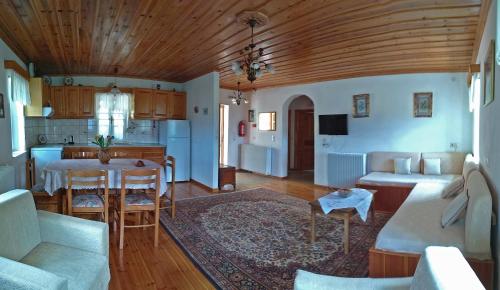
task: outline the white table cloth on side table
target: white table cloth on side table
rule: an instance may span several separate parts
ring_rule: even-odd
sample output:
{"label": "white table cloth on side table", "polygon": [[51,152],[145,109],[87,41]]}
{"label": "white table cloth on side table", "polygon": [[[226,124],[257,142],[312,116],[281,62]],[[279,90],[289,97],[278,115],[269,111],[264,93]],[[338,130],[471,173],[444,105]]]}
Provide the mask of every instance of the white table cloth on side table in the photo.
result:
{"label": "white table cloth on side table", "polygon": [[[44,180],[44,189],[52,196],[59,188],[67,188],[67,169],[78,170],[108,170],[109,176],[109,187],[112,189],[121,189],[121,170],[146,169],[160,169],[160,195],[166,194],[167,186],[165,173],[161,165],[152,161],[146,160],[142,160],[146,166],[142,167],[136,167],[135,164],[138,159],[111,159],[109,164],[103,164],[97,159],[64,159],[51,162],[43,169],[42,177]],[[135,184],[129,184],[126,188],[133,189],[144,189],[148,187],[147,185]],[[154,187],[154,183],[150,187]]]}

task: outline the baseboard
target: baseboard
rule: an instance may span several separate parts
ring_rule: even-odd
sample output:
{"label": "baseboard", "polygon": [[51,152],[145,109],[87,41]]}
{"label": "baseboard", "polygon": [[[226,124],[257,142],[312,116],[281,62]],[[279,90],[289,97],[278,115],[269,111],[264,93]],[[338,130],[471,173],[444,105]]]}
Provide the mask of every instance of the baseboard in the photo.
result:
{"label": "baseboard", "polygon": [[192,179],[189,181],[195,184],[212,193],[216,193],[220,191],[219,190],[218,188],[212,188],[196,180]]}

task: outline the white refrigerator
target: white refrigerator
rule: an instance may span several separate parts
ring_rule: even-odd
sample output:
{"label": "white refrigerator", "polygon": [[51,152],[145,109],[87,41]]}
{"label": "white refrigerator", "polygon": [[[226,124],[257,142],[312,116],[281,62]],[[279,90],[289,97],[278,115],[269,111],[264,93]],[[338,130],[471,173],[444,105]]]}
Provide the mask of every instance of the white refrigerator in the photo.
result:
{"label": "white refrigerator", "polygon": [[[159,143],[166,146],[166,154],[174,157],[176,162],[175,175],[175,181],[189,181],[191,177],[191,156],[190,121],[186,120],[168,120],[160,122],[159,131]],[[167,167],[166,177],[168,182],[172,182],[171,169]]]}

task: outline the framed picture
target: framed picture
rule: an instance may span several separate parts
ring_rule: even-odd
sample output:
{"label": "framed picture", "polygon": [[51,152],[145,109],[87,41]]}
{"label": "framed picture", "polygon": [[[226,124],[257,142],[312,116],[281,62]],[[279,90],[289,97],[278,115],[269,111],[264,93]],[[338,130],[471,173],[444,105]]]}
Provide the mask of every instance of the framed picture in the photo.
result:
{"label": "framed picture", "polygon": [[483,78],[484,80],[484,96],[483,105],[486,106],[490,104],[490,103],[494,101],[494,86],[495,78],[494,74],[495,68],[494,63],[495,65],[495,41],[491,40],[486,57],[484,64]]}
{"label": "framed picture", "polygon": [[0,118],[5,118],[5,112],[4,103],[4,99],[3,94],[0,93]]}
{"label": "framed picture", "polygon": [[248,110],[248,122],[253,122],[251,123],[255,122],[255,111],[253,110]]}
{"label": "framed picture", "polygon": [[414,93],[414,117],[432,117],[433,96],[430,92],[428,93]]}
{"label": "framed picture", "polygon": [[354,95],[353,98],[353,118],[358,118],[369,117],[370,109],[370,105],[369,94],[361,94],[359,95]]}

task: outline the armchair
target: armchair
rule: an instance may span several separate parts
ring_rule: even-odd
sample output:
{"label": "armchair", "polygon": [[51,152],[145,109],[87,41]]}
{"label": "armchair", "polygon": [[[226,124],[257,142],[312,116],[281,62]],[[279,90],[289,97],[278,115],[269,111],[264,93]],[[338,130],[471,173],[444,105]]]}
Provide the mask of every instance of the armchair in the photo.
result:
{"label": "armchair", "polygon": [[0,289],[33,290],[66,290],[81,289],[96,290],[107,289],[110,278],[109,261],[109,245],[108,224],[92,221],[41,211],[36,211],[32,195],[28,190],[13,190],[0,195],[0,269]]}

